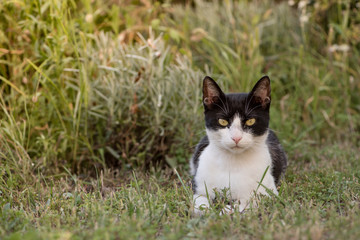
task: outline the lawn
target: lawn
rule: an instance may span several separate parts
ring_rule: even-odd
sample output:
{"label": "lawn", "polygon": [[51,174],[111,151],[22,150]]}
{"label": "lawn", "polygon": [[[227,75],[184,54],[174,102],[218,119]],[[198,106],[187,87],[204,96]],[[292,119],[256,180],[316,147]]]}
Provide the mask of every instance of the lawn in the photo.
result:
{"label": "lawn", "polygon": [[[213,1],[158,1],[50,0],[5,0],[0,2],[0,239],[191,239],[360,239],[360,66],[360,5],[355,1]],[[289,165],[279,190],[279,196],[258,198],[258,207],[241,214],[219,215],[224,202],[220,199],[201,217],[192,216],[192,192],[188,161],[195,146],[205,132],[201,101],[201,86],[203,77],[210,74],[228,92],[248,92],[256,81],[265,74],[270,77],[272,86],[271,127],[277,134],[288,155]]]}

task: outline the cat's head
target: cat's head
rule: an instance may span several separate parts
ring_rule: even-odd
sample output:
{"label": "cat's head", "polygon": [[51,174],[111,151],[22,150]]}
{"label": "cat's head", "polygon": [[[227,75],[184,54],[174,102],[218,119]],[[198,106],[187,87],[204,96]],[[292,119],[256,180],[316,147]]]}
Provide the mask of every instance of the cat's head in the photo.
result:
{"label": "cat's head", "polygon": [[271,98],[270,80],[266,75],[258,81],[249,93],[242,93],[224,94],[216,82],[211,77],[205,77],[203,81],[203,101],[205,112],[206,131],[210,142],[222,149],[234,153],[239,153],[264,143],[267,137],[269,122],[269,113]]}

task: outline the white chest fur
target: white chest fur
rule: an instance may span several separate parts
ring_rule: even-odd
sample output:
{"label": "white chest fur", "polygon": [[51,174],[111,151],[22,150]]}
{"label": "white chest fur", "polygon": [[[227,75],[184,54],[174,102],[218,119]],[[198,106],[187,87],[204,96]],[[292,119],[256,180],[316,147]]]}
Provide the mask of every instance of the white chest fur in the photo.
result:
{"label": "white chest fur", "polygon": [[[225,151],[210,143],[201,154],[199,161],[199,165],[195,176],[196,190],[195,188],[196,195],[200,195],[204,196],[208,193],[212,199],[215,195],[213,190],[216,189],[220,190],[229,187],[232,199],[240,200],[242,202],[247,202],[258,187],[258,193],[266,194],[266,189],[258,185],[264,175],[263,181],[261,183],[267,188],[273,190],[275,194],[277,194],[274,179],[270,173],[271,171],[271,159],[269,151],[266,144],[245,152],[236,154]],[[269,167],[265,176],[264,177],[265,170]]]}

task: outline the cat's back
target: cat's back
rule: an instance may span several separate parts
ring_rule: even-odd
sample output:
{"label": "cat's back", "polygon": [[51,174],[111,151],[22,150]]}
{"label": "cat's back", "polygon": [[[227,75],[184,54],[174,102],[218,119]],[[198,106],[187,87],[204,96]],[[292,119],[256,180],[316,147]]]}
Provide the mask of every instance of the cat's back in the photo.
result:
{"label": "cat's back", "polygon": [[280,181],[282,174],[284,174],[287,167],[287,156],[282,146],[275,133],[270,129],[269,130],[268,136],[266,142],[266,143],[268,147],[270,154],[272,162],[272,166],[271,173],[273,175],[276,185],[278,185]]}

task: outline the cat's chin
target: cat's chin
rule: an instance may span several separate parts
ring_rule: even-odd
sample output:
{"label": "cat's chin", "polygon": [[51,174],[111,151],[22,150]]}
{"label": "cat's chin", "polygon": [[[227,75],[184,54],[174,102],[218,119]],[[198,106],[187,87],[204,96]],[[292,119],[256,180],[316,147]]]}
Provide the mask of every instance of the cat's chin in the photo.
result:
{"label": "cat's chin", "polygon": [[228,151],[234,154],[239,154],[244,152],[250,149],[250,147],[241,146],[235,145],[237,146],[232,146],[227,148],[227,152]]}

